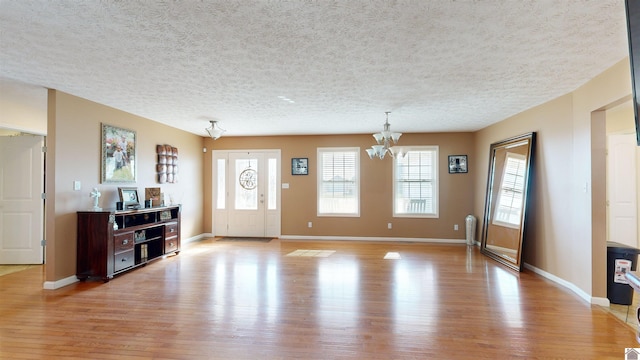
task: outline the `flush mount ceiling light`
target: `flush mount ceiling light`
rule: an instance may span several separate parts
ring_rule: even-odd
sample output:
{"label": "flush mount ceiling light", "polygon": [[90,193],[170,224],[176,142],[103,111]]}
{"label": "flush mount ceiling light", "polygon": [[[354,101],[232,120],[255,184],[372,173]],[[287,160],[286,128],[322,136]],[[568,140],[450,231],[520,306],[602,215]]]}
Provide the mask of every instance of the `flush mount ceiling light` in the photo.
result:
{"label": "flush mount ceiling light", "polygon": [[210,119],[211,126],[207,128],[206,129],[206,130],[210,136],[212,138],[215,140],[219,138],[223,135],[226,130],[223,129],[218,126],[217,121],[211,120]]}
{"label": "flush mount ceiling light", "polygon": [[402,157],[404,154],[402,149],[391,145],[391,141],[395,145],[398,141],[402,133],[390,131],[390,125],[388,121],[388,116],[391,112],[385,112],[386,116],[386,121],[382,132],[373,134],[377,144],[366,150],[371,160],[375,158],[383,159],[388,152],[393,157]]}

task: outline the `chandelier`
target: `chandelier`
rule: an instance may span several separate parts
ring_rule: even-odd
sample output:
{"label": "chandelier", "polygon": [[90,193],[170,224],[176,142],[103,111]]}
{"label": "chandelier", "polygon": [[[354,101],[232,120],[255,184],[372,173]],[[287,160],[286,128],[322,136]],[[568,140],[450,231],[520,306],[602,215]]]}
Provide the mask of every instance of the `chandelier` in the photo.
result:
{"label": "chandelier", "polygon": [[225,130],[221,128],[217,125],[217,121],[211,120],[210,119],[211,126],[205,129],[210,136],[212,138],[215,140],[221,137],[226,130]]}
{"label": "chandelier", "polygon": [[388,121],[388,116],[391,112],[385,112],[386,116],[386,121],[382,132],[374,134],[372,135],[378,143],[365,150],[371,159],[378,158],[383,159],[388,152],[391,157],[400,157],[404,156],[402,149],[391,145],[391,141],[395,145],[398,141],[402,133],[390,131],[390,125]]}

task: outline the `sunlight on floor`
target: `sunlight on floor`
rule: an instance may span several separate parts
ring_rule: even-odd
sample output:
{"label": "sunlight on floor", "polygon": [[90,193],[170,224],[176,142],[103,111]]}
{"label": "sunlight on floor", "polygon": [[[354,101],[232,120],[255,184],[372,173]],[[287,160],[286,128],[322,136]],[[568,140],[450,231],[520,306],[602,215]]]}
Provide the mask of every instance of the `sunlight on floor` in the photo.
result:
{"label": "sunlight on floor", "polygon": [[327,257],[331,255],[337,251],[333,250],[306,250],[298,249],[286,255],[286,256],[301,257]]}
{"label": "sunlight on floor", "polygon": [[6,275],[24,270],[37,266],[43,266],[41,265],[0,265],[0,276]]}

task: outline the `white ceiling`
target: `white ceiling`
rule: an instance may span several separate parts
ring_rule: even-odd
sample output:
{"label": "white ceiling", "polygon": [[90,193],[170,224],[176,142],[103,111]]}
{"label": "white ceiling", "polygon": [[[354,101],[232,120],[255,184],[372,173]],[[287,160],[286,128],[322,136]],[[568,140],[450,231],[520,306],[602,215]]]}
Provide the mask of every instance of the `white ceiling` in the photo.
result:
{"label": "white ceiling", "polygon": [[574,90],[628,55],[623,0],[455,1],[451,0],[247,1],[194,1],[0,0],[0,78],[59,90],[204,136],[209,119],[219,120],[227,135],[244,136],[248,135],[370,133],[381,130],[385,111],[391,111],[390,120],[393,131],[411,132],[474,131]]}

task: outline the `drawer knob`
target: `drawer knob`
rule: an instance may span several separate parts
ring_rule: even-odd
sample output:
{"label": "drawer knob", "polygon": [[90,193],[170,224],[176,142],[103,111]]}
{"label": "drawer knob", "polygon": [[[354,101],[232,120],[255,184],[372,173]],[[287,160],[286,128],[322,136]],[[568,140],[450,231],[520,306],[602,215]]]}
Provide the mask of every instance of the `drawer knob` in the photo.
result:
{"label": "drawer knob", "polygon": [[126,239],[122,241],[123,246],[124,245],[127,245],[129,241],[127,240],[129,239]]}
{"label": "drawer knob", "polygon": [[174,232],[176,230],[172,228],[171,227],[170,232]]}
{"label": "drawer knob", "polygon": [[125,262],[127,261],[127,258],[121,258],[123,259],[120,261]]}

